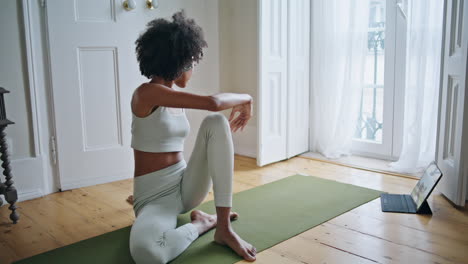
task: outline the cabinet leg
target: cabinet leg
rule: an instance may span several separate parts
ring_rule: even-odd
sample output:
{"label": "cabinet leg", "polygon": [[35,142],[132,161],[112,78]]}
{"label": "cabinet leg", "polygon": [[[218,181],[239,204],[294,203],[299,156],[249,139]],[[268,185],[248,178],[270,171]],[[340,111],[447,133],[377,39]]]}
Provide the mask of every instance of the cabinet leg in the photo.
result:
{"label": "cabinet leg", "polygon": [[12,223],[15,224],[17,223],[19,219],[19,215],[16,211],[17,208],[15,204],[17,203],[15,202],[13,202],[13,204],[12,202],[8,208],[12,211],[10,215],[10,219],[14,222]]}
{"label": "cabinet leg", "polygon": [[5,131],[6,126],[2,126],[0,129],[0,151],[1,155],[0,159],[2,160],[3,173],[6,178],[4,185],[6,186],[5,191],[5,197],[6,201],[10,204],[9,209],[13,212],[10,214],[10,218],[15,225],[19,219],[19,215],[16,211],[17,208],[15,204],[17,200],[17,192],[13,184],[11,169],[10,163],[8,155],[8,146],[5,139],[6,136]]}

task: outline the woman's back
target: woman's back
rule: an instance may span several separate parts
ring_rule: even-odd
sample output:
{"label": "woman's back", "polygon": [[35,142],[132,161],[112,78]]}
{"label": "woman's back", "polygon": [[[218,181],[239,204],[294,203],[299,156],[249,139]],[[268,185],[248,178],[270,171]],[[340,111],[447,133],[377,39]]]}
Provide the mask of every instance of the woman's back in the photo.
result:
{"label": "woman's back", "polygon": [[134,150],[135,171],[134,176],[139,176],[167,167],[180,161],[183,157],[182,153],[185,139],[190,131],[190,126],[185,113],[185,109],[161,106],[157,106],[150,114],[143,117],[138,116],[134,113],[141,113],[142,104],[138,104],[138,100],[132,100],[132,135],[131,146]]}
{"label": "woman's back", "polygon": [[143,117],[139,117],[134,114],[132,116],[132,124],[131,128],[132,136],[131,147],[138,150],[146,152],[172,152],[183,151],[184,141],[188,134],[190,129],[190,126],[185,114],[185,110],[181,108],[174,108],[162,106],[158,106],[150,115]]}

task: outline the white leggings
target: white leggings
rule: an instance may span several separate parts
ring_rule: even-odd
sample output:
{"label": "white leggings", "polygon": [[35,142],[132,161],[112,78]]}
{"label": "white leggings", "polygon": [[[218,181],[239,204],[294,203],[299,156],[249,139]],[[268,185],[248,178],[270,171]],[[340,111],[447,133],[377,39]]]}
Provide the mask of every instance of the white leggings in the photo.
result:
{"label": "white leggings", "polygon": [[189,211],[200,204],[205,198],[213,183],[215,206],[220,207],[232,207],[232,188],[234,153],[231,133],[229,123],[225,116],[219,113],[212,113],[203,120],[199,129],[193,151],[188,163],[182,160],[165,168],[134,178],[134,208],[136,219],[132,227],[130,235],[130,252],[136,264],[151,263],[167,263],[183,252],[198,236],[198,231],[191,222],[176,228],[178,215]]}

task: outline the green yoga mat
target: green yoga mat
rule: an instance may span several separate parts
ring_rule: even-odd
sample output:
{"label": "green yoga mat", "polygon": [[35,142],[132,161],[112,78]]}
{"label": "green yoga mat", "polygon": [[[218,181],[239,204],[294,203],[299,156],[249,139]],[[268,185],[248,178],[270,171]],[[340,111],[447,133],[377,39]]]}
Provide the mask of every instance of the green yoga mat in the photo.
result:
{"label": "green yoga mat", "polygon": [[[240,214],[239,220],[233,222],[233,228],[241,237],[256,247],[258,252],[271,247],[289,238],[294,236],[378,197],[381,192],[374,190],[310,176],[296,175],[235,194],[233,201],[233,210]],[[134,263],[130,255],[128,243],[130,227],[121,229],[50,251],[16,262],[21,264],[32,263],[36,264],[45,263],[78,263],[123,264]],[[185,251],[170,263],[195,264],[199,263],[210,264],[234,263],[242,259],[230,249],[213,242],[214,229],[200,237]],[[215,213],[213,201],[208,201],[197,208],[209,213]],[[189,221],[189,213],[179,216],[177,225],[183,225]]]}

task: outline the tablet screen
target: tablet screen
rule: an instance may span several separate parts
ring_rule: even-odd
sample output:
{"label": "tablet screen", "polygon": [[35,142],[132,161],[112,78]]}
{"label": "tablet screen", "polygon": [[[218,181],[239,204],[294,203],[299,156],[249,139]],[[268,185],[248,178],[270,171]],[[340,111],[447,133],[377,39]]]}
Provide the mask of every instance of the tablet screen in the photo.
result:
{"label": "tablet screen", "polygon": [[416,204],[416,208],[420,209],[419,208],[428,196],[432,190],[435,185],[436,185],[442,174],[438,168],[435,163],[431,163],[425,171],[423,175],[413,190],[411,194],[412,198]]}

